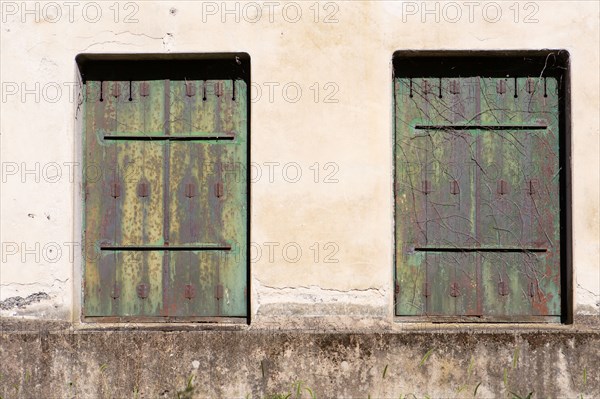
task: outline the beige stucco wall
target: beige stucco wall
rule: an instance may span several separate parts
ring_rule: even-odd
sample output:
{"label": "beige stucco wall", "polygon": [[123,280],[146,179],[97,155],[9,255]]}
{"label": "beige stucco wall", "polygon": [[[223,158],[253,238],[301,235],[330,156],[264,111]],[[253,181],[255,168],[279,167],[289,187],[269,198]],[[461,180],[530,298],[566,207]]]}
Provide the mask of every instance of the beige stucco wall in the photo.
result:
{"label": "beige stucco wall", "polygon": [[[2,159],[0,300],[44,291],[51,297],[24,309],[4,310],[3,315],[26,314],[43,318],[79,319],[81,261],[71,243],[79,243],[79,181],[74,164],[78,160],[75,89],[76,66],[74,59],[77,53],[248,52],[252,65],[252,146],[253,178],[251,206],[253,251],[251,300],[254,323],[304,320],[303,316],[333,317],[343,323],[347,315],[366,324],[389,324],[393,318],[392,120],[391,59],[395,49],[461,49],[478,50],[562,48],[571,52],[572,80],[574,286],[576,314],[596,314],[600,311],[599,184],[599,5],[593,1],[481,2],[414,2],[384,1],[239,3],[235,2],[148,1],[118,3],[118,16],[112,2],[2,3],[0,61],[2,89],[0,154]],[[295,184],[297,169],[303,174]],[[296,102],[296,89],[303,91]],[[303,252],[295,262],[298,247]]]}

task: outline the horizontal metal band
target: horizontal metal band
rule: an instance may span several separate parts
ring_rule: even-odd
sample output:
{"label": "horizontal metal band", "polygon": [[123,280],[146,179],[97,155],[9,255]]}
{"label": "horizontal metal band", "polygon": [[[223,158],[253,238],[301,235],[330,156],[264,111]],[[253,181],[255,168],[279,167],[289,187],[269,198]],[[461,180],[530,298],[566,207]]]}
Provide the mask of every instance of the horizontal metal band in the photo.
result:
{"label": "horizontal metal band", "polygon": [[418,247],[413,250],[420,252],[492,252],[515,253],[526,253],[531,252],[540,253],[544,253],[549,250],[545,248],[497,248],[483,247],[479,248],[475,247],[451,247],[453,248],[445,247]]}
{"label": "horizontal metal band", "polygon": [[544,130],[548,127],[544,125],[513,125],[515,126],[507,125],[416,125],[414,129],[421,130]]}
{"label": "horizontal metal band", "polygon": [[212,134],[203,136],[197,135],[196,136],[190,135],[181,135],[159,136],[148,136],[126,135],[105,135],[103,140],[124,141],[122,140],[133,141],[192,141],[215,140],[235,140],[235,134],[221,133],[214,133]]}
{"label": "horizontal metal band", "polygon": [[167,245],[159,245],[131,246],[101,246],[100,249],[102,251],[205,251],[216,250],[227,251],[231,250],[231,245],[222,245],[218,244],[212,245],[175,245],[171,246]]}

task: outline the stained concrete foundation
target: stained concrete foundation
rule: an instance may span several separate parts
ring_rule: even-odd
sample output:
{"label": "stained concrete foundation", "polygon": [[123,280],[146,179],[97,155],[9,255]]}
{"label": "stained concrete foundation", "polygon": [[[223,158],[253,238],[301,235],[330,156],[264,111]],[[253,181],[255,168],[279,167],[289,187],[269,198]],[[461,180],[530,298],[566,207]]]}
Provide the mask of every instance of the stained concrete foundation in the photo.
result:
{"label": "stained concrete foundation", "polygon": [[600,398],[600,330],[593,328],[577,328],[561,327],[541,330],[534,327],[514,330],[507,327],[439,328],[434,325],[409,328],[402,331],[350,332],[289,331],[235,327],[230,330],[200,330],[200,326],[174,327],[172,331],[133,327],[117,329],[74,330],[66,323],[23,322],[4,318],[0,343],[0,397],[5,398],[261,398],[291,397],[344,398],[466,398],[525,397],[532,391],[534,398],[561,397]]}

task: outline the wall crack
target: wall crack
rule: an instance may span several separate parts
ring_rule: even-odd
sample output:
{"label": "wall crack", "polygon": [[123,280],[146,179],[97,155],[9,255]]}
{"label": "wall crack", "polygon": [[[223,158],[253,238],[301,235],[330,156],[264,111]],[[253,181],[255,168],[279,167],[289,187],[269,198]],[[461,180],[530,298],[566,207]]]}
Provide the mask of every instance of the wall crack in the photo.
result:
{"label": "wall crack", "polygon": [[331,288],[324,288],[319,286],[313,285],[307,286],[303,285],[293,286],[285,286],[277,287],[263,284],[259,282],[260,286],[274,291],[287,291],[285,290],[294,291],[303,290],[316,291],[320,291],[336,293],[343,294],[351,294],[357,292],[376,292],[381,296],[385,295],[385,290],[378,288],[371,287],[362,289],[354,288],[346,290],[337,289]]}

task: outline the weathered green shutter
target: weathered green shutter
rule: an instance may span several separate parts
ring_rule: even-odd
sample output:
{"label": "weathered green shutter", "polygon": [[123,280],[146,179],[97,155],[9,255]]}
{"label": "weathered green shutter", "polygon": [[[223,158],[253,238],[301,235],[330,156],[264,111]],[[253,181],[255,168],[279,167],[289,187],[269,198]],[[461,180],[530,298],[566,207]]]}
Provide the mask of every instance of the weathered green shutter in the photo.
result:
{"label": "weathered green shutter", "polygon": [[88,81],[86,87],[85,156],[85,266],[84,315],[89,317],[102,316],[135,317],[196,317],[219,316],[240,317],[246,315],[247,181],[247,91],[244,81],[156,81],[113,82]]}
{"label": "weathered green shutter", "polygon": [[559,148],[557,82],[555,78],[399,78],[395,80],[395,141],[396,276],[397,280],[396,313],[400,315],[481,316],[503,319],[534,316],[560,316]]}

